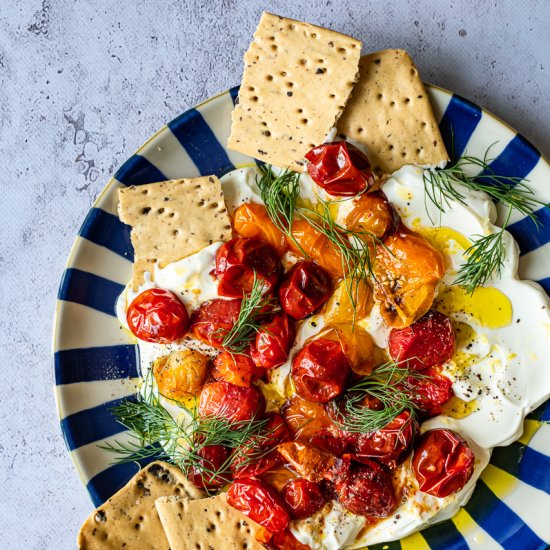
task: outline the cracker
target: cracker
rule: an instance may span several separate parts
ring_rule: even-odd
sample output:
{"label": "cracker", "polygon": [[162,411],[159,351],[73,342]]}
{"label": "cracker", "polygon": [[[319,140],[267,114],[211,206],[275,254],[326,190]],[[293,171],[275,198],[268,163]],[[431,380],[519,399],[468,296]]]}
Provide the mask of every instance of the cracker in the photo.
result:
{"label": "cracker", "polygon": [[263,550],[263,546],[256,540],[256,535],[262,528],[237,510],[227,504],[226,495],[222,493],[214,497],[194,501],[178,497],[164,497],[157,499],[155,504],[161,521],[172,550],[207,550],[211,549],[236,550]]}
{"label": "cracker", "polygon": [[202,498],[205,494],[187,480],[179,469],[164,462],[153,462],[141,470],[119,491],[89,516],[78,534],[77,545],[80,550],[106,550],[110,549],[141,550],[169,550],[169,545],[155,507],[155,500],[162,496],[177,495],[191,499]]}
{"label": "cracker", "polygon": [[391,49],[363,56],[360,61],[360,78],[344,111],[338,122],[337,130],[340,137],[352,139],[367,146],[373,169],[377,172],[390,173],[407,164],[430,165],[438,165],[449,160],[430,101],[417,69],[407,52],[397,49]]}
{"label": "cracker", "polygon": [[216,241],[225,241],[231,239],[231,225],[220,182],[214,175],[189,179],[171,180],[139,186],[123,188],[118,190],[119,201],[118,210],[120,219],[125,223],[132,226],[131,239],[135,253],[133,272],[133,289],[137,290],[144,281],[144,272],[149,271],[153,277],[153,267],[156,261],[161,268],[172,262],[177,261],[197,252]]}
{"label": "cracker", "polygon": [[344,108],[358,75],[358,65],[362,42],[331,30],[270,14],[265,12],[254,35],[254,39],[244,57],[245,66],[237,104],[232,114],[231,134],[228,141],[228,148],[280,167],[288,167],[297,171],[304,171],[304,155],[313,147],[323,142]]}

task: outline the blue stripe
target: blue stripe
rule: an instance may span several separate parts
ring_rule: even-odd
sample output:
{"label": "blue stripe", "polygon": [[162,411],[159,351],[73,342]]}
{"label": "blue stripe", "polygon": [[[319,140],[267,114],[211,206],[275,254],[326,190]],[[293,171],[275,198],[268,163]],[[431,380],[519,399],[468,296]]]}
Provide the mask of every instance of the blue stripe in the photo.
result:
{"label": "blue stripe", "polygon": [[527,417],[528,418],[545,422],[550,422],[550,400],[549,400],[542,404],[529,414]]}
{"label": "blue stripe", "polygon": [[447,151],[451,157],[451,162],[462,155],[475,129],[481,120],[482,112],[479,107],[467,100],[454,94],[446,109],[439,126]]}
{"label": "blue stripe", "polygon": [[449,520],[433,525],[421,531],[422,536],[425,538],[431,550],[467,550],[469,547],[463,536],[452,521]]}
{"label": "blue stripe", "polygon": [[507,226],[507,230],[512,234],[520,248],[521,254],[524,254],[534,250],[550,242],[550,208],[543,207],[534,212],[541,224],[538,228],[534,222],[529,216],[522,219]]}
{"label": "blue stripe", "polygon": [[224,148],[219,142],[212,131],[200,113],[195,109],[190,109],[168,124],[169,127],[186,151],[199,171],[201,175],[213,175],[220,176],[235,168],[229,159]]}
{"label": "blue stripe", "polygon": [[68,268],[64,273],[58,295],[60,300],[78,303],[110,315],[115,316],[115,305],[118,297],[124,289],[124,286],[102,277],[74,268]]}
{"label": "blue stripe", "polygon": [[547,294],[550,295],[550,277],[548,277],[537,281],[536,282],[541,285]]}
{"label": "blue stripe", "polygon": [[95,347],[57,351],[54,356],[55,379],[56,385],[119,379],[138,377],[137,358],[137,346],[131,345],[115,345],[117,346]]}
{"label": "blue stripe", "polygon": [[87,487],[89,493],[96,508],[102,504],[116,492],[120,489],[137,473],[139,469],[137,465],[138,463],[143,467],[156,459],[153,457],[134,462],[122,464],[115,464],[104,470],[95,476],[88,482]]}
{"label": "blue stripe", "polygon": [[520,549],[539,550],[546,549],[547,545],[504,503],[497,498],[484,482],[480,479],[470,500],[464,507],[467,511],[478,524],[496,541],[506,549],[515,550]]}
{"label": "blue stripe", "polygon": [[105,247],[130,261],[134,260],[134,251],[131,243],[130,236],[131,227],[121,222],[118,217],[99,208],[92,208],[86,218],[79,232],[80,236],[98,245]]}
{"label": "blue stripe", "polygon": [[98,441],[125,431],[127,429],[116,420],[112,413],[111,409],[116,406],[127,400],[136,401],[135,395],[110,401],[94,407],[70,415],[61,420],[61,427],[69,450],[73,450],[82,446]]}
{"label": "blue stripe", "polygon": [[168,179],[157,167],[144,157],[138,154],[135,154],[127,160],[117,172],[114,177],[123,184],[128,186],[133,185],[138,185],[158,182],[167,180]]}
{"label": "blue stripe", "polygon": [[482,172],[475,179],[488,184],[493,183],[483,175],[494,174],[525,179],[539,161],[540,157],[540,153],[522,136],[517,134],[497,157],[489,163],[489,169]]}
{"label": "blue stripe", "polygon": [[240,86],[237,86],[230,89],[229,92],[230,95],[234,105],[236,104]]}

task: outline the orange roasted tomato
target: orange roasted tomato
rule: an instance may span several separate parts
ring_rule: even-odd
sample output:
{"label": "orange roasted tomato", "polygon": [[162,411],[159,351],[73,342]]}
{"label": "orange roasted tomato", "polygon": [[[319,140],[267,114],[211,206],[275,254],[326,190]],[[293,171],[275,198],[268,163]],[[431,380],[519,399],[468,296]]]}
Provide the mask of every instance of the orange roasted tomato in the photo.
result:
{"label": "orange roasted tomato", "polygon": [[353,201],[353,209],[350,211],[345,220],[345,225],[348,229],[358,231],[370,233],[379,239],[384,239],[396,229],[398,217],[393,207],[382,192],[379,191],[362,195]]}
{"label": "orange roasted tomato", "polygon": [[329,452],[304,441],[293,441],[281,443],[277,446],[277,450],[287,464],[301,476],[311,482],[318,482],[323,479],[335,462],[335,457]]}
{"label": "orange roasted tomato", "polygon": [[288,245],[285,236],[276,226],[271,220],[264,205],[252,203],[245,203],[238,208],[234,214],[233,224],[234,230],[239,236],[259,239],[268,243],[275,248],[281,257],[288,249]]}
{"label": "orange roasted tomato", "polygon": [[374,288],[376,299],[381,303],[381,314],[387,325],[393,328],[402,328],[410,325],[425,314],[430,308],[433,302],[437,282],[443,277],[445,272],[444,261],[440,253],[429,244],[424,238],[401,225],[396,232],[388,237],[384,242],[384,246],[378,246],[375,267],[376,282]]}
{"label": "orange roasted tomato", "polygon": [[327,271],[334,277],[343,277],[342,256],[340,250],[332,241],[321,232],[310,225],[307,221],[302,219],[294,222],[292,228],[292,233],[293,239],[288,238],[288,243],[291,248],[297,255],[302,256],[304,252],[313,260]]}
{"label": "orange roasted tomato", "polygon": [[223,351],[216,356],[213,363],[214,367],[212,375],[216,380],[225,381],[241,387],[250,387],[251,382],[258,380],[265,374],[266,370],[256,366],[249,355],[239,354],[235,354],[225,351]]}

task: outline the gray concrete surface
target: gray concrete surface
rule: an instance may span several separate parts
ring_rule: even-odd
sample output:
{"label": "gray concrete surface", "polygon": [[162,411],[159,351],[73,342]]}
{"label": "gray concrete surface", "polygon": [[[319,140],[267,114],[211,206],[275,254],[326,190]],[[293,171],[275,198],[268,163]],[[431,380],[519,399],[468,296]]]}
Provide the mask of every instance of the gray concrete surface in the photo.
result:
{"label": "gray concrete surface", "polygon": [[194,2],[171,0],[0,0],[0,281],[0,371],[0,549],[72,549],[79,524],[91,510],[91,504],[74,471],[59,430],[52,391],[50,355],[51,324],[57,287],[71,242],[91,204],[113,172],[152,133],[189,106],[240,82],[241,58],[263,9],[330,27],[363,39],[365,51],[398,46],[410,50],[425,80],[453,90],[493,111],[531,139],[546,155],[550,155],[550,5],[547,1],[353,0],[275,0],[268,2],[225,0]]}

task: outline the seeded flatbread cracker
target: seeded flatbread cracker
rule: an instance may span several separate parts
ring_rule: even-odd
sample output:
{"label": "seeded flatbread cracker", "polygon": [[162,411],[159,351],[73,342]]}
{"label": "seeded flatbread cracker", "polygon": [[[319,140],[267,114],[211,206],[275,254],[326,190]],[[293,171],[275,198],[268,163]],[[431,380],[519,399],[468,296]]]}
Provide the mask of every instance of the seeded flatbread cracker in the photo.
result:
{"label": "seeded flatbread cracker", "polygon": [[80,550],[148,550],[169,550],[169,544],[156,511],[155,500],[162,496],[175,495],[191,499],[201,499],[205,494],[189,482],[178,468],[163,462],[153,462],[141,470],[119,491],[89,516],[78,534],[77,545]]}
{"label": "seeded flatbread cracker", "polygon": [[271,14],[265,12],[254,35],[254,39],[244,57],[245,66],[237,104],[232,114],[231,134],[228,141],[228,148],[248,155],[274,165],[304,171],[304,155],[313,147],[323,142],[344,108],[357,77],[361,45],[360,41],[334,31]]}
{"label": "seeded flatbread cracker", "polygon": [[161,521],[172,550],[207,550],[211,549],[220,550],[263,550],[264,548],[256,539],[256,535],[262,528],[237,510],[227,504],[226,495],[222,493],[214,497],[198,500],[193,500],[177,497],[164,497],[157,499],[155,504]]}
{"label": "seeded flatbread cracker", "polygon": [[231,239],[231,225],[220,182],[216,176],[206,176],[197,178],[174,180],[118,189],[119,202],[118,209],[120,219],[125,223],[132,226],[131,239],[135,254],[133,270],[133,289],[137,290],[144,280],[144,273],[149,270],[153,277],[153,267],[156,261],[162,267],[172,262],[177,261],[197,252],[216,241],[225,241]]}
{"label": "seeded flatbread cracker", "polygon": [[370,160],[376,172],[390,173],[407,164],[430,165],[438,165],[449,160],[430,101],[417,69],[407,52],[397,49],[390,49],[363,56],[360,61],[360,78],[343,113],[338,122],[337,129],[339,137],[352,139],[367,146]]}

